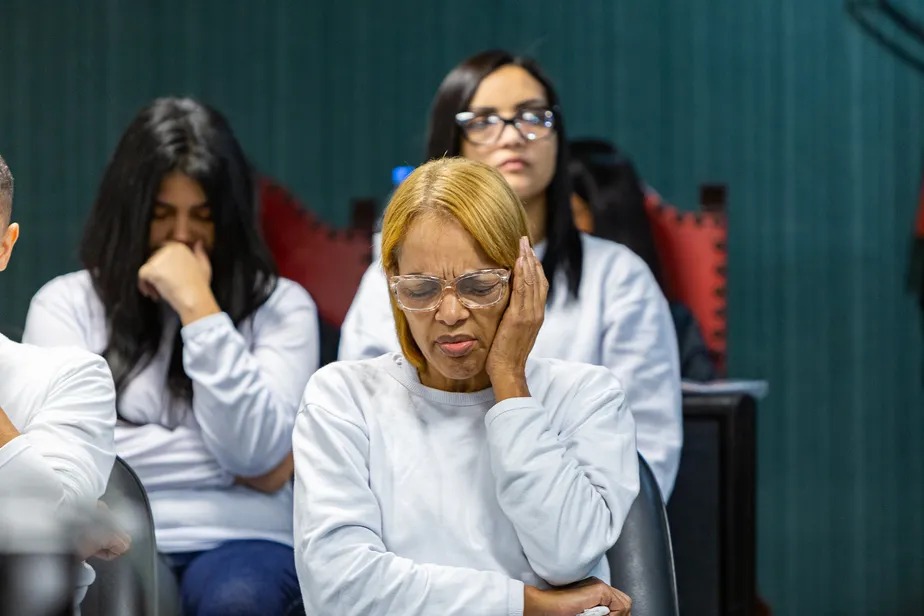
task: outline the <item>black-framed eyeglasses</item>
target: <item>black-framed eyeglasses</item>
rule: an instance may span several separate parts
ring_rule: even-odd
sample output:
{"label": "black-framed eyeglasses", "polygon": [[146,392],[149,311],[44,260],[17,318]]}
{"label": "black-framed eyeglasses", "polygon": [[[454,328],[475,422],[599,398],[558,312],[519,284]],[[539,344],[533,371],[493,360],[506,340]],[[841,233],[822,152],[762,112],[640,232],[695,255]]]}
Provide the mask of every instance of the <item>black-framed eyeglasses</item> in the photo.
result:
{"label": "black-framed eyeglasses", "polygon": [[398,275],[390,277],[390,287],[400,308],[413,312],[433,311],[439,308],[447,290],[452,290],[463,305],[470,309],[486,308],[496,304],[504,298],[511,271],[504,269],[486,269],[466,273],[452,280],[446,280],[435,276],[417,275]]}
{"label": "black-framed eyeglasses", "polygon": [[455,121],[462,131],[465,138],[473,144],[482,145],[492,145],[498,141],[506,125],[512,125],[523,138],[528,141],[534,141],[546,138],[554,133],[556,125],[556,111],[548,108],[525,108],[519,110],[513,117],[505,118],[496,113],[485,113],[469,111],[460,112],[455,115]]}

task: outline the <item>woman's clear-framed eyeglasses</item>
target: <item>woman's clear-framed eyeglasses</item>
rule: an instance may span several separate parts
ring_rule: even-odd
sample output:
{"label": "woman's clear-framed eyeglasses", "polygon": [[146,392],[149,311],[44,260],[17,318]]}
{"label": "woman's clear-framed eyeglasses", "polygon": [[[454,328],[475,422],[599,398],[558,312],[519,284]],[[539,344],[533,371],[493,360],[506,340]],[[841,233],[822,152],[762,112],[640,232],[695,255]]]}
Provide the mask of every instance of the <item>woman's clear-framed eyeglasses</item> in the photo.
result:
{"label": "woman's clear-framed eyeglasses", "polygon": [[433,276],[421,275],[398,275],[390,277],[390,287],[400,308],[407,311],[416,312],[434,311],[439,308],[447,290],[453,291],[464,306],[470,309],[486,308],[496,304],[504,298],[511,271],[504,269],[486,269],[466,273],[452,280],[448,280]]}
{"label": "woman's clear-framed eyeglasses", "polygon": [[496,113],[488,113],[465,111],[455,114],[455,121],[462,131],[465,139],[476,145],[491,145],[497,142],[507,125],[512,125],[523,138],[528,141],[540,140],[548,137],[555,131],[556,121],[556,115],[554,110],[546,108],[526,108],[519,110],[512,118],[505,118]]}

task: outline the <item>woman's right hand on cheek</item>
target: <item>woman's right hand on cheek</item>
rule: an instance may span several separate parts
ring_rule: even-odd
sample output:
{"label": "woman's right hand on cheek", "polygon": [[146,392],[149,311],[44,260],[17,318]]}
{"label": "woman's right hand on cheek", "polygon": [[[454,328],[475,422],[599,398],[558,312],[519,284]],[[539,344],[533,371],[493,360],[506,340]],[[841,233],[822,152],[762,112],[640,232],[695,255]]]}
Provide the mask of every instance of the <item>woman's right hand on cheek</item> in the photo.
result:
{"label": "woman's right hand on cheek", "polygon": [[516,394],[516,387],[507,387],[518,382],[525,389],[525,370],[527,357],[532,349],[544,318],[546,300],[549,286],[540,262],[530,246],[527,237],[522,237],[520,245],[520,254],[510,279],[510,299],[499,325],[488,355],[485,368],[497,394],[501,393],[498,389],[509,388],[512,394]]}
{"label": "woman's right hand on cheek", "polygon": [[589,578],[580,582],[564,587],[543,590],[526,585],[524,595],[524,616],[578,616],[587,609],[602,606],[609,608],[611,615],[631,616],[631,600],[627,595],[596,578]]}

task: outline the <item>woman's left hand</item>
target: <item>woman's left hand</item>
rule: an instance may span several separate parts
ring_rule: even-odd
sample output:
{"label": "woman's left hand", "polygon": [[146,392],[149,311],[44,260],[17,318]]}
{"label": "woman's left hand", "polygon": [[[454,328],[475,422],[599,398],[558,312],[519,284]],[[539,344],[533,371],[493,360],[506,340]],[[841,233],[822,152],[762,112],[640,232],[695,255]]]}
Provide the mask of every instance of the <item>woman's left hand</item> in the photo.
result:
{"label": "woman's left hand", "polygon": [[497,330],[486,363],[486,370],[495,390],[495,396],[498,401],[511,397],[529,396],[525,375],[526,360],[532,349],[543,321],[549,285],[540,262],[530,246],[527,237],[520,239],[520,255],[515,265],[510,284],[511,293],[509,302]]}
{"label": "woman's left hand", "polygon": [[78,549],[80,560],[86,560],[92,556],[107,561],[116,559],[130,549],[132,540],[130,535],[121,528],[105,502],[98,501],[97,506],[98,524],[102,526],[95,534],[91,534],[81,539]]}
{"label": "woman's left hand", "polygon": [[210,287],[211,275],[211,264],[204,248],[200,242],[192,249],[180,242],[169,242],[155,252],[141,268],[138,273],[139,289],[142,294],[156,301],[161,299],[165,301],[176,311],[184,325],[203,317],[220,311]]}

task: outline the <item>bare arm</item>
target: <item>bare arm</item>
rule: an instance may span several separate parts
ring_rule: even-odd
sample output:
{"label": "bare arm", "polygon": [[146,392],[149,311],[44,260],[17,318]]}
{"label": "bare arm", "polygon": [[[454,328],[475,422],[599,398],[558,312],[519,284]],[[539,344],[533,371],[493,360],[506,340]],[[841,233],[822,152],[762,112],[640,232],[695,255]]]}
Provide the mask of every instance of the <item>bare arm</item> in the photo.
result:
{"label": "bare arm", "polygon": [[4,446],[15,438],[21,434],[12,423],[12,422],[6,414],[2,407],[0,407],[0,447]]}

